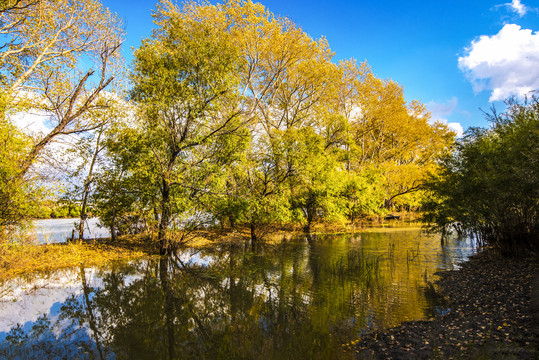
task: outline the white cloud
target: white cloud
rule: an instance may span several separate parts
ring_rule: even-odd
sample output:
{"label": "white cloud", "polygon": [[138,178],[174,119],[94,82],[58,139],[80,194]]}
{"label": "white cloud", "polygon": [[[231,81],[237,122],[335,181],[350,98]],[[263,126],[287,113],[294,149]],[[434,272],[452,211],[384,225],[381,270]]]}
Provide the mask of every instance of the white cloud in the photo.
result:
{"label": "white cloud", "polygon": [[522,4],[520,0],[512,0],[512,2],[505,5],[511,8],[513,12],[514,12],[520,16],[521,17],[525,15],[527,13],[528,9],[524,4]]}
{"label": "white cloud", "polygon": [[11,116],[11,121],[17,126],[24,132],[28,135],[35,137],[35,136],[44,135],[51,131],[51,127],[47,125],[48,119],[46,115],[38,113],[24,112],[20,112]]}
{"label": "white cloud", "polygon": [[463,136],[464,134],[464,130],[461,124],[457,122],[448,122],[447,125],[450,129],[454,131],[459,138]]}
{"label": "white cloud", "polygon": [[463,126],[457,122],[450,122],[447,120],[447,116],[451,115],[457,107],[458,103],[458,99],[456,97],[452,97],[451,99],[446,102],[440,102],[430,101],[427,105],[427,107],[431,113],[433,121],[438,121],[445,124],[456,133],[459,138],[464,134]]}
{"label": "white cloud", "polygon": [[492,91],[489,101],[502,100],[512,95],[521,97],[535,90],[539,90],[539,31],[534,33],[529,29],[522,29],[518,24],[506,24],[498,34],[492,36],[482,35],[471,43],[470,47],[465,49],[466,55],[458,58],[459,68],[464,71],[471,82],[475,92],[480,92],[486,90]]}

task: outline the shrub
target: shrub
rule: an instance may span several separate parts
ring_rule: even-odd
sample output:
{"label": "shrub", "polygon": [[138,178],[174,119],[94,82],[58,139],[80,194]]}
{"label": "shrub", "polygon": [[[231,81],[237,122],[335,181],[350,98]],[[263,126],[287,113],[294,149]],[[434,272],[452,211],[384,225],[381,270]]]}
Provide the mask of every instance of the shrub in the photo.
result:
{"label": "shrub", "polygon": [[536,249],[539,236],[537,220],[539,197],[539,99],[534,98],[522,104],[512,100],[507,101],[508,110],[500,115],[493,111],[488,117],[491,123],[490,128],[472,128],[467,131],[465,137],[456,143],[452,154],[442,160],[440,173],[430,178],[426,185],[429,196],[424,205],[424,220],[434,223],[434,228],[445,232],[450,229],[455,229],[463,234],[473,234],[484,243],[498,246],[505,252],[516,252],[520,249]]}

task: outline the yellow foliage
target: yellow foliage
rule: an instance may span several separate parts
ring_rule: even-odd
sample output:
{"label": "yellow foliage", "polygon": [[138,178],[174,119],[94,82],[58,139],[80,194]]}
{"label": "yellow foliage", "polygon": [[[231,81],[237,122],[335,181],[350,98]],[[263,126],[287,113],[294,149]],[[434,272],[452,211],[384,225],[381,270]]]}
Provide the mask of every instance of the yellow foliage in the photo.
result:
{"label": "yellow foliage", "polygon": [[27,172],[32,163],[52,139],[58,136],[84,132],[98,127],[96,113],[110,106],[111,98],[102,93],[115,82],[119,84],[123,63],[119,49],[123,40],[123,32],[121,23],[118,17],[103,6],[99,0],[42,0],[38,1],[22,0],[14,7],[0,11],[0,31],[3,35],[0,45],[0,68],[2,75],[0,90],[2,97],[0,112],[13,113],[29,110],[46,115],[54,128],[47,134],[37,134],[32,147],[21,166],[21,178]]}
{"label": "yellow foliage", "polygon": [[0,281],[5,279],[14,277],[18,275],[35,272],[43,272],[52,271],[58,269],[79,266],[82,264],[86,266],[97,266],[106,264],[112,261],[122,261],[138,259],[148,256],[146,252],[121,246],[113,246],[105,244],[95,243],[74,244],[74,243],[39,245],[4,244],[0,244]]}

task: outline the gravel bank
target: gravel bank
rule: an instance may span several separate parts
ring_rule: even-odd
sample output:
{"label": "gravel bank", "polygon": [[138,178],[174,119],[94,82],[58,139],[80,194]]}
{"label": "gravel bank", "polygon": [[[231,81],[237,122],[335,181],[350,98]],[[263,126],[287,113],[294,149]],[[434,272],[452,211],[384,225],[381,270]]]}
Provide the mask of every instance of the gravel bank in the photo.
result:
{"label": "gravel bank", "polygon": [[446,299],[449,312],[430,321],[412,321],[384,331],[368,333],[356,342],[351,349],[356,352],[358,359],[539,359],[538,342],[539,295],[536,257],[520,258],[504,258],[491,250],[486,250],[470,258],[459,270],[442,272],[437,283],[440,292]]}

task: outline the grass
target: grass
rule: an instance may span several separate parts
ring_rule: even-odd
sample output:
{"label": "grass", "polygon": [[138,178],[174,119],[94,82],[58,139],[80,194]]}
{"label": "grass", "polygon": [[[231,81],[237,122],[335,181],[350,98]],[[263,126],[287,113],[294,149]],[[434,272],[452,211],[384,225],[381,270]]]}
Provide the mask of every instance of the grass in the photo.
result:
{"label": "grass", "polygon": [[[81,265],[93,267],[103,266],[115,261],[125,261],[141,259],[160,255],[156,241],[149,235],[131,235],[118,238],[114,243],[109,239],[85,240],[81,242],[51,243],[36,245],[34,241],[23,237],[9,242],[0,241],[0,282],[15,277],[33,273],[54,271],[65,268],[76,267]],[[199,248],[212,245],[223,238],[223,234],[210,231],[199,231],[192,234],[185,245],[190,247]],[[232,236],[227,236],[228,240],[234,240]],[[170,234],[174,242],[174,234]]]}
{"label": "grass", "polygon": [[122,242],[113,245],[109,243],[103,242],[92,241],[90,242],[37,245],[27,244],[0,244],[0,281],[26,274],[37,272],[46,272],[55,270],[83,265],[88,266],[99,266],[107,264],[113,261],[119,261],[134,260],[147,257],[153,253],[147,248],[145,249],[142,242],[137,243],[133,242]]}
{"label": "grass", "polygon": [[[6,242],[0,239],[0,281],[26,274],[37,272],[46,272],[83,265],[88,266],[102,266],[114,261],[136,260],[150,256],[157,256],[159,252],[155,241],[148,235],[128,236],[118,238],[115,242],[105,239],[68,243],[63,243],[36,245],[34,241],[24,238]],[[195,231],[186,238],[185,246],[199,248],[213,245],[217,243],[245,241],[250,238],[249,229],[241,227],[235,230],[212,229]],[[373,231],[365,225],[352,227],[341,224],[317,224],[312,233],[329,233],[359,231]],[[265,243],[271,244],[289,240],[293,234],[302,234],[301,227],[293,228],[283,228],[275,228],[265,239]],[[173,238],[178,234],[171,233],[172,240],[182,242],[182,240]],[[13,233],[9,236],[5,232],[3,238],[14,238]],[[371,226],[376,224],[370,223]]]}

